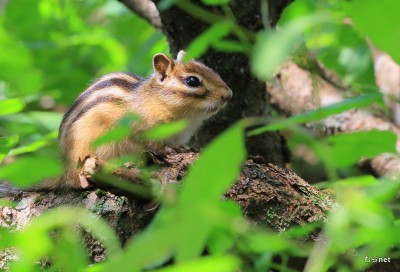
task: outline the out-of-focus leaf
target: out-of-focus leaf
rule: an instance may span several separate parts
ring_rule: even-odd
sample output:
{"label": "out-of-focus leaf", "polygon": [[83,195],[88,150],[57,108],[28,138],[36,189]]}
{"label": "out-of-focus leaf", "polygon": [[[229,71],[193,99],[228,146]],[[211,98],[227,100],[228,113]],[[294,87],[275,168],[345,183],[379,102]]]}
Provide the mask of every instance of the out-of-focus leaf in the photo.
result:
{"label": "out-of-focus leaf", "polygon": [[132,130],[130,127],[126,126],[119,126],[112,129],[102,136],[95,140],[92,144],[93,147],[97,147],[103,144],[110,142],[121,140],[127,137],[131,134]]}
{"label": "out-of-focus leaf", "polygon": [[[239,124],[232,127],[226,131],[207,146],[202,153],[200,159],[193,164],[187,175],[181,192],[180,199],[183,203],[192,203],[196,200],[203,202],[219,200],[220,197],[228,187],[235,179],[239,173],[241,163],[244,161],[246,153],[244,143],[243,127]],[[229,165],[230,171],[221,171],[221,169],[225,169]],[[199,192],[202,192],[201,198],[197,197]]]}
{"label": "out-of-focus leaf", "polygon": [[26,117],[27,122],[30,122],[35,124],[39,124],[51,131],[56,130],[58,130],[60,124],[62,119],[62,114],[57,112],[34,111],[33,111],[28,112],[20,115],[25,115]]}
{"label": "out-of-focus leaf", "polygon": [[[72,272],[77,271],[81,271],[87,266],[88,260],[87,252],[84,248],[84,244],[81,240],[76,230],[69,227],[64,227],[58,234],[54,241],[55,248],[59,248],[63,250],[54,250],[50,252],[50,256],[54,262],[54,266],[66,271]],[[75,260],[72,263],[71,260]]]}
{"label": "out-of-focus leaf", "polygon": [[18,158],[15,162],[1,166],[0,167],[0,178],[4,179],[11,182],[16,185],[23,186],[28,186],[38,182],[46,178],[55,177],[61,173],[61,167],[60,162],[54,159],[47,156],[41,155],[34,155],[28,156],[22,158]]}
{"label": "out-of-focus leaf", "polygon": [[[309,49],[313,52],[317,52],[317,59],[323,63],[328,68],[336,72],[345,84],[351,84],[355,83],[370,87],[367,90],[375,86],[374,74],[374,70],[372,61],[372,57],[369,46],[366,40],[357,33],[354,29],[349,26],[337,23],[331,23],[320,26],[323,30],[322,35],[317,28],[314,32],[310,31],[306,44]],[[360,89],[364,90],[365,88]]]}
{"label": "out-of-focus leaf", "polygon": [[52,141],[57,138],[58,134],[58,131],[53,131],[44,137],[27,145],[24,145],[16,148],[10,151],[9,155],[16,155],[33,152],[38,150],[43,147],[47,145]]}
{"label": "out-of-focus leaf", "polygon": [[[244,237],[239,239],[239,247],[243,248],[244,251],[259,252],[281,252],[288,249],[299,250],[296,246],[286,238],[282,236],[278,236],[266,233],[250,233]],[[307,247],[304,245],[302,249],[305,256],[308,248]]]}
{"label": "out-of-focus leaf", "polygon": [[[232,214],[236,210],[229,204],[220,206],[220,197],[228,187],[235,179],[240,170],[240,166],[245,158],[245,153],[243,129],[243,124],[239,123],[227,130],[213,141],[202,153],[199,160],[193,165],[185,179],[184,185],[177,201],[163,206],[147,230],[141,234],[136,236],[134,240],[127,244],[125,253],[107,264],[106,269],[117,269],[121,272],[126,271],[139,271],[145,267],[160,265],[173,256],[178,264],[200,256],[211,232],[215,228],[220,228],[227,223],[227,220],[232,218]],[[229,168],[231,171],[219,171],[223,168]],[[125,266],[129,259],[132,265]],[[210,220],[210,218],[217,218],[220,220]]]}
{"label": "out-of-focus leaf", "polygon": [[217,42],[230,33],[231,23],[223,21],[213,25],[207,30],[199,35],[194,41],[190,43],[187,49],[187,53],[184,58],[185,60],[189,60],[192,58],[198,59],[202,54],[206,52],[208,48],[216,42]]}
{"label": "out-of-focus leaf", "polygon": [[17,144],[19,140],[19,136],[17,135],[11,135],[13,136],[4,137],[0,137],[0,164],[1,164],[3,160],[11,149]]}
{"label": "out-of-focus leaf", "polygon": [[375,187],[379,182],[375,177],[368,175],[363,176],[351,177],[344,179],[342,179],[333,183],[333,187],[338,190],[345,190],[351,188],[360,187],[367,188],[371,187]]}
{"label": "out-of-focus leaf", "polygon": [[396,136],[393,132],[387,131],[382,131],[372,130],[370,131],[364,131],[335,135],[331,136],[327,138],[327,142],[331,147],[331,156],[337,167],[343,167],[351,165],[357,162],[363,157],[369,158],[385,152],[395,152],[396,140]]}
{"label": "out-of-focus leaf", "polygon": [[[313,56],[327,68],[336,72],[343,82],[363,91],[377,90],[374,79],[374,71],[370,49],[365,37],[361,36],[351,25],[342,22],[348,17],[343,8],[344,3],[350,3],[345,1],[325,1],[319,2],[304,0],[299,0],[293,2],[285,9],[279,21],[279,25],[284,25],[319,12],[326,12],[327,16],[324,20],[305,29],[303,32],[304,43],[307,48],[307,54],[312,53]],[[295,52],[298,54],[302,52]],[[315,70],[309,69],[313,72]]]}
{"label": "out-of-focus leaf", "polygon": [[278,30],[271,30],[261,33],[260,37],[255,45],[254,52],[252,56],[252,69],[256,76],[263,80],[269,79],[279,67],[288,57],[300,40],[305,29],[314,24],[318,24],[322,21],[322,17],[319,15],[315,15],[311,16],[307,16],[298,18],[283,26]]}
{"label": "out-of-focus leaf", "polygon": [[212,232],[209,239],[208,244],[208,248],[209,252],[213,255],[222,255],[227,253],[229,249],[233,247],[234,241],[234,237],[233,237],[225,232],[216,230],[216,231]]}
{"label": "out-of-focus leaf", "polygon": [[227,4],[231,1],[229,0],[202,0],[202,2],[208,5],[222,5]]}
{"label": "out-of-focus leaf", "polygon": [[[16,208],[19,203],[18,202],[14,202],[9,200],[4,199],[0,199],[0,206],[15,208]],[[2,239],[3,237],[0,236]]]}
{"label": "out-of-focus leaf", "polygon": [[230,255],[225,256],[221,256],[217,257],[211,256],[201,258],[196,260],[190,261],[174,266],[156,270],[158,272],[189,272],[187,271],[194,272],[214,271],[223,272],[234,272],[240,270],[240,261],[237,257]]}
{"label": "out-of-focus leaf", "polygon": [[103,144],[114,141],[118,141],[122,140],[126,138],[130,135],[132,134],[132,127],[133,123],[138,121],[139,119],[136,115],[132,114],[127,114],[117,122],[116,126],[112,129],[106,133],[95,140],[92,144],[93,147],[97,147]]}
{"label": "out-of-focus leaf", "polygon": [[[326,235],[330,238],[332,245],[338,252],[342,252],[343,249],[357,247],[360,251],[361,256],[380,256],[391,249],[395,240],[397,241],[398,226],[394,226],[394,214],[388,207],[388,203],[381,203],[374,198],[376,188],[389,186],[393,189],[393,180],[387,183],[383,183],[370,176],[363,176],[359,177],[354,177],[349,180],[340,181],[340,185],[335,191],[336,199],[339,204],[333,213],[330,213],[328,219],[331,223],[325,226]],[[364,258],[354,261],[355,265],[360,266],[357,271],[365,267],[365,263]],[[362,183],[367,183],[366,188],[363,188]],[[395,197],[396,193],[391,195]],[[363,244],[362,248],[359,244]]]}
{"label": "out-of-focus leaf", "polygon": [[303,225],[291,227],[291,228],[284,232],[284,235],[288,237],[304,237],[311,234],[314,231],[318,228],[320,228],[322,224],[319,222],[312,222],[314,223],[310,223]]}
{"label": "out-of-focus leaf", "polygon": [[301,0],[299,1],[295,1],[290,3],[283,11],[280,18],[279,19],[279,24],[286,24],[292,21],[301,17],[307,16],[317,11],[317,4],[315,1]]}
{"label": "out-of-focus leaf", "polygon": [[238,42],[227,40],[220,40],[213,43],[212,47],[218,50],[218,51],[231,52],[239,52],[246,53],[250,51],[250,48],[247,46]]}
{"label": "out-of-focus leaf", "polygon": [[[205,217],[203,222],[193,217],[194,213],[191,209],[197,206],[200,211],[212,203],[220,201],[220,197],[229,187],[239,174],[241,165],[245,159],[246,153],[244,143],[243,127],[242,123],[238,123],[227,130],[207,146],[201,154],[200,159],[193,164],[186,177],[179,199],[179,203],[184,208],[187,219],[192,221],[192,225],[191,229],[196,229],[197,236],[190,239],[189,236],[181,242],[175,256],[178,262],[192,258],[201,253],[202,247],[204,247],[209,232],[212,228],[212,224]],[[219,171],[229,166],[230,171]],[[202,192],[200,198],[198,192]],[[203,213],[199,213],[196,217],[201,215]]]}
{"label": "out-of-focus leaf", "polygon": [[[0,80],[3,78],[10,93],[14,95],[31,94],[41,90],[41,95],[45,94],[53,97],[59,105],[70,105],[91,80],[106,73],[118,71],[130,71],[144,76],[151,71],[151,59],[154,54],[160,52],[166,52],[168,49],[165,37],[146,22],[131,12],[122,4],[117,2],[100,0],[90,1],[65,2],[61,4],[56,1],[27,1],[18,0],[7,2],[0,23],[0,35],[4,29],[4,41],[0,38],[0,47],[2,54],[0,61]],[[42,80],[41,74],[46,74],[46,81]],[[31,31],[33,26],[42,31]],[[136,35],[131,35],[133,30]]]}
{"label": "out-of-focus leaf", "polygon": [[356,0],[352,1],[346,1],[342,3],[347,9],[348,14],[351,19],[354,26],[361,33],[371,39],[376,46],[382,50],[390,54],[395,59],[397,63],[400,63],[400,52],[398,46],[400,43],[400,24],[398,24],[398,12],[400,9],[400,2],[391,0],[373,1],[375,0]]}
{"label": "out-of-focus leaf", "polygon": [[[3,226],[0,226],[0,236],[1,240],[0,244],[0,248],[3,250],[7,248],[11,247],[15,245],[15,233],[11,233],[9,229]],[[5,206],[7,206],[6,204]]]}
{"label": "out-of-focus leaf", "polygon": [[393,182],[393,181],[390,177],[384,178],[386,177],[382,178],[376,183],[374,187],[368,188],[369,192],[370,198],[373,199],[378,202],[383,203],[387,202],[395,198],[399,191],[400,184],[397,180],[397,182]]}
{"label": "out-of-focus leaf", "polygon": [[[24,96],[32,94],[38,91],[42,83],[40,73],[35,69],[31,52],[22,44],[6,33],[0,25],[0,50],[1,54],[0,63],[0,67],[4,67],[0,71],[0,80],[4,80],[8,83],[8,87],[14,95],[17,94],[21,96]],[[0,112],[4,107],[0,106]]]}
{"label": "out-of-focus leaf", "polygon": [[157,8],[161,11],[169,9],[174,3],[178,1],[179,0],[162,0],[162,2],[161,0],[157,6]]}
{"label": "out-of-focus leaf", "polygon": [[1,100],[0,103],[0,116],[3,115],[11,114],[16,113],[20,111],[24,108],[24,104],[21,100],[17,99],[9,99],[5,100]]}
{"label": "out-of-focus leaf", "polygon": [[181,119],[181,120],[174,122],[163,124],[150,129],[149,130],[145,132],[145,137],[150,140],[163,140],[173,136],[181,132],[189,125],[187,120],[185,119]]}
{"label": "out-of-focus leaf", "polygon": [[353,108],[358,108],[367,106],[374,102],[381,101],[382,99],[382,95],[375,93],[366,95],[362,95],[347,99],[343,101],[321,108],[314,110],[309,111],[299,114],[287,119],[253,130],[248,133],[250,136],[259,134],[268,131],[273,131],[290,127],[291,126],[305,123],[320,120],[327,117],[331,115],[337,114]]}
{"label": "out-of-focus leaf", "polygon": [[[17,262],[13,263],[12,267],[12,271],[29,271],[34,261],[49,255],[55,255],[60,257],[63,253],[64,247],[69,247],[71,242],[76,243],[80,232],[76,231],[76,225],[80,225],[87,231],[102,243],[107,250],[108,257],[112,257],[120,252],[119,240],[109,225],[103,221],[84,209],[64,207],[50,210],[34,220],[15,237],[14,244],[19,251],[23,253]],[[58,238],[50,236],[49,233],[56,229],[62,233],[66,228],[68,232],[62,237],[68,239],[67,236],[72,236],[72,240],[66,241],[59,240],[57,244],[53,241]],[[84,261],[81,257],[80,264]],[[74,264],[68,267],[72,268]]]}

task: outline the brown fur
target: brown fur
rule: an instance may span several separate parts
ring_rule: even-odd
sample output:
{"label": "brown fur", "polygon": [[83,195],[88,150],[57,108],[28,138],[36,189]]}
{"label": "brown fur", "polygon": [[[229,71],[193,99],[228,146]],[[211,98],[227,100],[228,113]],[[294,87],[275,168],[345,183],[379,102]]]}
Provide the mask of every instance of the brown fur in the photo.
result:
{"label": "brown fur", "polygon": [[[114,73],[105,76],[96,81],[81,94],[65,115],[60,126],[59,140],[66,170],[61,179],[50,182],[47,187],[80,187],[79,176],[79,162],[90,156],[95,155],[106,160],[128,153],[146,150],[156,151],[166,145],[180,145],[186,143],[199,127],[203,121],[218,111],[232,95],[231,91],[218,75],[218,74],[208,67],[196,61],[185,63],[173,60],[162,54],[157,54],[153,59],[154,74],[147,79],[125,73]],[[143,146],[139,143],[138,133],[160,124],[179,120],[184,118],[188,119],[189,125],[184,131],[163,143],[147,141]],[[141,123],[132,124],[132,136],[118,143],[114,142],[103,145],[95,149],[91,147],[92,142],[107,132],[126,114],[132,112],[142,119]],[[197,76],[203,84],[197,88],[188,87],[185,83],[185,78],[189,76]]]}

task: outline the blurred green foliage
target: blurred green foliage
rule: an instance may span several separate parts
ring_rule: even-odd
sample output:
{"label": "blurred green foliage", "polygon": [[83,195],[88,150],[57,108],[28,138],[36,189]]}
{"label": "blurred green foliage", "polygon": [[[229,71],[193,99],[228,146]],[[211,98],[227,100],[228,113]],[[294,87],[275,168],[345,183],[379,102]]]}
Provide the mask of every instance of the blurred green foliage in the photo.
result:
{"label": "blurred green foliage", "polygon": [[[55,150],[57,146],[57,130],[61,119],[62,113],[95,78],[110,72],[119,71],[128,71],[145,76],[152,72],[151,59],[156,52],[165,52],[168,47],[164,37],[145,22],[126,9],[123,5],[115,1],[63,1],[43,0],[39,1],[23,0],[7,1],[0,11],[0,125],[0,138],[8,143],[1,147],[0,159],[7,154],[14,155],[34,152],[43,147]],[[57,176],[60,172],[46,168],[33,182],[45,177]],[[11,150],[15,145],[10,144],[8,139],[14,135],[19,135],[17,149]],[[58,153],[54,151],[45,153],[58,162]],[[2,168],[0,176],[10,177]],[[20,111],[20,114],[9,115]],[[62,170],[59,164],[56,169]]]}
{"label": "blurred green foliage", "polygon": [[[360,271],[372,265],[364,257],[398,257],[400,252],[398,205],[395,199],[400,186],[398,181],[365,176],[355,176],[339,180],[339,170],[351,166],[363,157],[372,157],[383,152],[395,152],[396,136],[390,131],[367,131],[323,137],[314,135],[301,126],[351,109],[384,104],[375,84],[371,55],[366,37],[375,45],[388,53],[399,63],[399,26],[396,22],[400,4],[393,0],[376,1],[368,0],[341,1],[337,0],[296,0],[285,9],[277,30],[268,28],[258,33],[253,33],[237,24],[226,0],[202,0],[205,5],[219,5],[220,13],[212,13],[188,1],[162,0],[159,7],[167,8],[176,3],[193,16],[210,23],[210,27],[187,47],[188,57],[199,57],[211,47],[219,51],[248,53],[254,74],[261,79],[269,79],[284,61],[290,58],[313,72],[309,53],[339,76],[352,90],[351,97],[337,104],[307,112],[254,129],[246,134],[254,135],[269,131],[291,131],[288,144],[292,150],[298,145],[307,145],[322,163],[329,179],[326,186],[333,190],[337,203],[327,222],[295,227],[280,235],[255,227],[244,218],[238,205],[229,201],[222,201],[220,197],[235,179],[246,156],[244,145],[244,130],[250,124],[243,120],[228,129],[203,150],[199,159],[190,169],[181,187],[168,187],[160,209],[149,227],[134,237],[121,249],[116,234],[104,221],[81,209],[69,208],[54,209],[36,218],[23,230],[11,232],[0,228],[0,249],[13,247],[20,258],[10,264],[11,271],[40,271],[40,265],[34,262],[49,257],[53,264],[51,271],[138,271],[148,270],[168,272],[191,271],[294,271],[287,266],[288,258],[307,258],[306,271]],[[56,140],[61,114],[94,78],[113,71],[128,71],[145,76],[151,72],[151,58],[157,52],[167,52],[167,44],[163,36],[116,1],[96,0],[12,0],[0,3],[0,163],[8,159],[0,168],[0,178],[25,187],[45,178],[59,175],[61,168],[58,157]],[[78,225],[100,240],[107,250],[107,259],[101,263],[88,266],[88,258]],[[112,131],[95,141],[94,146],[126,137],[130,133],[127,127],[136,117],[126,116]],[[184,129],[186,122],[182,120],[173,124],[167,124],[148,131],[146,136],[154,140],[161,140]],[[300,241],[316,229],[321,229],[320,239],[315,245]],[[264,0],[263,5],[264,21],[268,22]],[[172,259],[174,264],[159,268]]]}

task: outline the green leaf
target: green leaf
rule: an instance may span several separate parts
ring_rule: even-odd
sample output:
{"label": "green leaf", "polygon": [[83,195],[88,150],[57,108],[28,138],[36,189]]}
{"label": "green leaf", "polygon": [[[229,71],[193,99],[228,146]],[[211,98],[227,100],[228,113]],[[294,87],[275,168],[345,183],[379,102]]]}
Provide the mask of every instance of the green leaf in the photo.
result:
{"label": "green leaf", "polygon": [[211,46],[219,51],[228,52],[237,52],[248,53],[250,50],[251,49],[247,46],[238,42],[229,40],[218,40],[220,41],[215,41]]}
{"label": "green leaf", "polygon": [[179,0],[163,0],[158,3],[157,8],[158,10],[163,11],[168,9]]}
{"label": "green leaf", "polygon": [[0,137],[0,165],[10,150],[17,144],[19,140],[19,136],[17,135],[11,135],[13,136],[4,137]]}
{"label": "green leaf", "polygon": [[[375,83],[374,70],[370,48],[366,40],[362,37],[352,28],[346,25],[336,23],[334,24],[326,24],[324,32],[325,37],[329,36],[330,37],[323,42],[326,44],[319,44],[319,42],[323,41],[319,32],[315,31],[312,36],[307,42],[307,46],[314,52],[318,52],[317,57],[326,67],[335,71],[341,78],[345,84],[350,84],[357,83],[366,86],[376,87]],[[362,90],[366,89],[365,86]]]}
{"label": "green leaf", "polygon": [[208,243],[208,248],[209,252],[213,255],[222,255],[227,253],[232,247],[234,243],[234,237],[220,230],[215,230],[215,231],[211,233]]}
{"label": "green leaf", "polygon": [[191,261],[165,268],[155,271],[158,272],[189,272],[187,271],[194,272],[214,271],[223,272],[234,272],[240,270],[240,261],[237,256],[228,255],[226,256],[218,256],[220,257],[210,256],[204,257]]}
{"label": "green leaf", "polygon": [[311,223],[307,223],[303,225],[297,226],[292,227],[285,231],[284,235],[287,237],[304,237],[309,235],[313,232],[316,231],[317,228],[321,228],[322,223],[317,221],[315,221]]}
{"label": "green leaf", "polygon": [[[98,218],[85,209],[65,207],[49,210],[33,220],[28,226],[18,233],[13,242],[14,246],[22,253],[17,262],[13,263],[11,271],[31,271],[32,263],[37,260],[46,256],[53,255],[59,263],[56,262],[55,265],[63,265],[67,260],[64,250],[79,250],[70,255],[75,262],[79,260],[79,264],[69,264],[70,271],[78,271],[73,269],[76,265],[81,266],[85,259],[74,255],[85,251],[82,247],[78,248],[76,243],[82,239],[79,239],[80,233],[76,228],[77,225],[81,226],[93,236],[100,241],[107,251],[108,258],[111,258],[120,252],[119,240],[111,228],[106,222]],[[58,230],[57,234],[61,235],[61,240],[59,235],[50,235],[53,230]]]}
{"label": "green leaf", "polygon": [[263,127],[252,130],[247,134],[250,136],[256,135],[268,131],[274,131],[309,122],[316,121],[329,117],[331,115],[338,114],[345,111],[349,110],[353,108],[358,108],[368,106],[374,102],[381,101],[382,97],[379,93],[373,93],[372,94],[356,96],[334,104],[321,108],[314,110],[309,111],[293,116],[285,120],[279,121]]}
{"label": "green leaf", "polygon": [[[25,45],[25,44],[15,39],[5,31],[3,27],[0,27],[0,52],[2,52],[0,60],[0,80],[4,80],[7,84],[12,93],[24,96],[33,94],[38,91],[41,85],[41,75],[34,65],[33,54]],[[32,22],[28,20],[22,20],[22,23],[28,23],[32,28]],[[0,113],[3,108],[3,106],[0,106]],[[23,108],[23,104],[18,107]],[[8,10],[9,5],[7,5],[7,12]]]}
{"label": "green leaf", "polygon": [[7,207],[16,208],[19,204],[18,202],[14,202],[9,200],[4,199],[0,199],[0,206]]}
{"label": "green leaf", "polygon": [[105,134],[96,139],[92,144],[93,147],[97,147],[106,143],[125,139],[127,137],[131,134],[132,130],[130,127],[126,126],[119,126],[112,129]]}
{"label": "green leaf", "polygon": [[22,118],[26,117],[27,122],[29,122],[29,118],[31,120],[30,122],[35,124],[39,124],[43,126],[49,130],[49,131],[58,130],[60,123],[62,119],[62,114],[57,112],[37,111],[29,111],[29,112],[21,114],[19,114]]}
{"label": "green leaf", "polygon": [[9,99],[5,100],[1,100],[0,103],[0,116],[3,115],[11,114],[19,112],[23,109],[25,105],[24,104],[21,100],[17,99]]}
{"label": "green leaf", "polygon": [[331,156],[337,167],[344,167],[349,166],[359,161],[363,157],[369,158],[385,152],[395,152],[396,140],[396,136],[393,132],[387,131],[382,131],[373,130],[369,131],[363,131],[352,133],[341,134],[328,137],[326,140],[327,144],[331,147]]}
{"label": "green leaf", "polygon": [[207,51],[210,46],[219,41],[230,33],[231,25],[229,22],[222,21],[213,25],[207,30],[199,35],[195,40],[190,43],[187,49],[187,53],[184,58],[185,60],[189,60],[192,58],[196,59],[200,57]]}
{"label": "green leaf", "polygon": [[361,33],[370,39],[371,39],[372,43],[382,50],[390,54],[397,63],[400,63],[400,52],[398,46],[400,43],[400,24],[398,24],[398,12],[400,9],[400,2],[392,0],[383,0],[379,1],[369,0],[355,0],[353,1],[347,1],[343,3],[347,9],[348,16],[351,18],[353,26]]}
{"label": "green leaf", "polygon": [[389,177],[385,177],[381,179],[375,184],[374,188],[369,188],[369,192],[370,198],[375,200],[377,202],[384,203],[389,201],[395,198],[399,191],[400,183],[398,182],[393,182],[393,180]]}
{"label": "green leaf", "polygon": [[[240,166],[245,157],[244,137],[243,133],[244,127],[242,123],[238,123],[224,132],[205,148],[200,157],[191,168],[183,183],[183,187],[177,199],[171,203],[166,203],[157,214],[150,226],[143,233],[136,236],[132,241],[127,244],[125,254],[112,260],[105,266],[104,271],[112,269],[120,271],[140,271],[145,267],[161,265],[174,255],[176,263],[182,263],[201,255],[211,232],[215,227],[220,229],[232,220],[237,218],[237,207],[231,203],[225,205],[221,204],[221,196],[236,178],[240,170]],[[230,169],[230,171],[221,171],[221,169]]]}
{"label": "green leaf", "polygon": [[15,162],[1,166],[0,169],[0,178],[4,179],[11,182],[16,185],[23,186],[27,186],[32,185],[46,178],[53,178],[60,174],[62,169],[59,161],[52,158],[48,156],[40,155],[25,156],[27,157],[18,158]]}
{"label": "green leaf", "polygon": [[300,0],[298,1],[294,1],[289,4],[283,11],[280,18],[279,19],[279,25],[284,25],[292,21],[311,14],[316,13],[317,9],[317,5],[319,6],[323,3],[318,3],[314,1]]}
{"label": "green leaf", "polygon": [[[193,164],[186,176],[180,196],[180,202],[193,204],[196,201],[206,202],[213,201],[219,201],[221,195],[227,190],[229,185],[236,179],[240,171],[240,167],[246,156],[246,150],[244,144],[243,126],[239,123],[231,127],[207,146],[201,154],[200,159]],[[229,171],[220,171],[226,169],[229,164]],[[201,197],[199,196],[199,192],[202,192]]]}
{"label": "green leaf", "polygon": [[55,139],[57,139],[58,133],[57,129],[54,131],[29,144],[15,148],[9,152],[9,155],[18,155],[26,153],[28,153],[36,151],[45,146],[46,146]]}
{"label": "green leaf", "polygon": [[[239,239],[240,247],[244,247],[245,251],[249,250],[255,252],[261,253],[268,252],[274,253],[275,252],[282,252],[290,248],[297,249],[289,240],[282,236],[278,236],[267,233],[257,232],[255,233],[250,233]],[[307,248],[303,244],[303,250],[305,254]]]}
{"label": "green leaf", "polygon": [[227,4],[231,1],[229,0],[202,0],[203,3],[209,5],[222,5]]}
{"label": "green leaf", "polygon": [[[342,23],[347,17],[343,9],[343,2],[348,3],[345,1],[326,1],[320,2],[304,0],[299,0],[292,3],[285,9],[279,21],[280,25],[290,24],[293,21],[315,14],[322,12],[326,12],[326,19],[307,28],[303,32],[303,37],[307,51],[306,56],[301,56],[301,52],[297,51],[295,55],[300,55],[300,60],[311,55],[324,64],[324,66],[336,72],[337,74],[345,84],[352,84],[353,87],[358,88],[362,85],[361,91],[371,89],[376,91],[373,63],[370,48],[365,38],[355,29],[349,24]],[[311,72],[315,71],[313,66],[307,67]],[[307,64],[316,65],[311,62]]]}
{"label": "green leaf", "polygon": [[189,125],[187,120],[186,119],[182,119],[177,121],[160,125],[152,128],[145,132],[145,138],[149,139],[150,140],[163,140],[171,137],[181,132]]}
{"label": "green leaf", "polygon": [[341,190],[343,191],[358,187],[367,188],[371,187],[372,188],[376,187],[380,182],[377,178],[369,175],[364,175],[366,176],[361,176],[351,177],[339,180],[332,183],[332,188],[333,186],[335,190]]}
{"label": "green leaf", "polygon": [[[86,267],[88,262],[87,250],[85,250],[84,245],[81,240],[76,230],[70,227],[63,227],[57,234],[57,236],[54,240],[54,247],[62,249],[63,250],[52,250],[49,257],[51,258],[54,263],[54,266],[59,268],[65,271],[71,272],[80,271]],[[72,263],[71,260],[75,260]]]}
{"label": "green leaf", "polygon": [[97,147],[103,144],[114,141],[119,141],[125,139],[132,134],[132,124],[140,119],[136,115],[132,114],[128,114],[121,118],[117,123],[114,128],[109,131],[95,140],[92,144],[93,147]]}
{"label": "green leaf", "polygon": [[269,79],[282,63],[287,59],[289,55],[294,49],[299,40],[301,40],[302,34],[304,30],[314,24],[318,24],[321,20],[321,16],[317,14],[317,15],[301,17],[283,26],[278,30],[269,30],[262,33],[254,47],[254,51],[252,57],[252,69],[256,76],[263,80]]}

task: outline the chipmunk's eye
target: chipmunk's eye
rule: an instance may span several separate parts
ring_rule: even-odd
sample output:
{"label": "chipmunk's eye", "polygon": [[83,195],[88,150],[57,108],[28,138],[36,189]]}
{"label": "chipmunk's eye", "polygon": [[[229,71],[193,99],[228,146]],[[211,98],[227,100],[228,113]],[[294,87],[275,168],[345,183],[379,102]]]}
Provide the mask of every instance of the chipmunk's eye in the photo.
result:
{"label": "chipmunk's eye", "polygon": [[200,82],[199,78],[198,78],[194,76],[190,76],[186,78],[185,79],[185,84],[190,87],[197,87],[201,86],[201,82]]}

